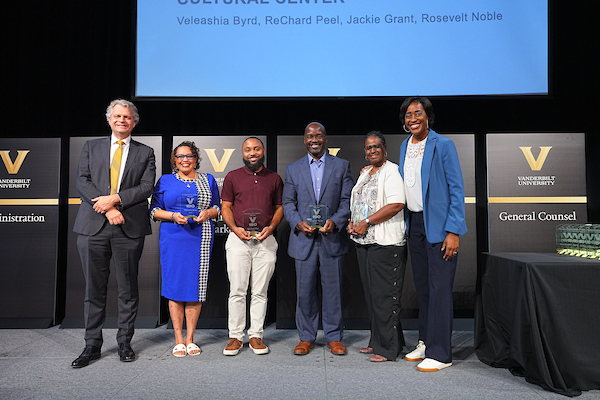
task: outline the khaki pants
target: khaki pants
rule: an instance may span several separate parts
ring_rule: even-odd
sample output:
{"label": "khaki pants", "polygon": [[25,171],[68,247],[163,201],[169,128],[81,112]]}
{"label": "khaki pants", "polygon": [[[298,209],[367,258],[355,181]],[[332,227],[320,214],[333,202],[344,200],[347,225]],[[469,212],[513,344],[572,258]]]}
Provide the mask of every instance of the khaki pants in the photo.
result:
{"label": "khaki pants", "polygon": [[246,326],[246,300],[248,288],[251,292],[250,309],[250,326],[248,330],[248,336],[262,339],[264,322],[267,306],[267,294],[269,283],[275,269],[276,255],[278,244],[272,235],[261,242],[254,240],[244,241],[239,238],[231,231],[225,245],[227,262],[227,270],[230,283],[230,292],[228,302],[228,321],[229,337],[242,341],[244,336],[244,330]]}

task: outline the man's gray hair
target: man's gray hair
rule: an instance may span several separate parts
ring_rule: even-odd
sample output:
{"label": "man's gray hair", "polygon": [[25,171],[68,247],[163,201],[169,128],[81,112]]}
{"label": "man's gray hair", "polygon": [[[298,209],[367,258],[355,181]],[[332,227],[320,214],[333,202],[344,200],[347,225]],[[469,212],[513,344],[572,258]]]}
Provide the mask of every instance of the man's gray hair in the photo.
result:
{"label": "man's gray hair", "polygon": [[116,99],[111,101],[106,110],[106,117],[108,122],[112,114],[113,109],[115,105],[120,105],[124,107],[129,108],[133,115],[134,122],[137,124],[139,121],[139,115],[137,107],[131,102],[127,100],[121,99]]}

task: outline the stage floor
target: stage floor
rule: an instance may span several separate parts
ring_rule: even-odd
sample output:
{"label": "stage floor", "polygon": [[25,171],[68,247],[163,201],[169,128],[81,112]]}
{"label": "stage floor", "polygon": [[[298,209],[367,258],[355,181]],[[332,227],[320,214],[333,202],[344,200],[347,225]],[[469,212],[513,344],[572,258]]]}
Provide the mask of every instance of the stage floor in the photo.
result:
{"label": "stage floor", "polygon": [[[308,356],[293,356],[292,351],[298,340],[296,330],[276,330],[273,324],[265,329],[264,342],[272,349],[269,355],[254,356],[245,339],[243,350],[237,356],[227,357],[221,353],[228,340],[226,330],[197,330],[195,340],[202,349],[202,355],[195,357],[174,358],[171,353],[174,342],[173,332],[164,326],[154,329],[137,329],[131,346],[139,356],[134,363],[119,362],[114,328],[105,330],[102,357],[85,368],[77,370],[69,366],[84,348],[83,329],[0,329],[0,398],[5,399],[161,399],[184,398],[223,399],[511,399],[565,399],[562,395],[546,391],[503,369],[493,368],[479,361],[474,353],[473,331],[455,331],[453,336],[454,366],[435,373],[418,372],[414,363],[400,359],[395,362],[373,363],[357,350],[367,344],[369,331],[353,330],[345,332],[344,342],[348,348],[347,356],[335,356],[330,353],[320,331],[315,349]],[[408,351],[417,343],[417,331],[405,330]],[[578,399],[600,399],[600,390],[584,392]]]}

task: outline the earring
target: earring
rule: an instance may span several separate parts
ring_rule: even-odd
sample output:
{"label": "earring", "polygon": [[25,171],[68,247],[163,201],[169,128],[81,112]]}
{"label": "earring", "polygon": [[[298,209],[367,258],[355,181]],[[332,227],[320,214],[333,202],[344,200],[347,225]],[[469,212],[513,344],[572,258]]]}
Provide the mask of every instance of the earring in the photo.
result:
{"label": "earring", "polygon": [[427,118],[426,124],[428,130],[429,128],[429,120]]}
{"label": "earring", "polygon": [[407,129],[405,124],[403,124],[403,128],[405,132],[410,133],[410,130]]}
{"label": "earring", "polygon": [[388,154],[386,150],[384,157],[385,157],[386,159]]}
{"label": "earring", "polygon": [[366,154],[365,156],[365,160],[368,161],[368,158]]}

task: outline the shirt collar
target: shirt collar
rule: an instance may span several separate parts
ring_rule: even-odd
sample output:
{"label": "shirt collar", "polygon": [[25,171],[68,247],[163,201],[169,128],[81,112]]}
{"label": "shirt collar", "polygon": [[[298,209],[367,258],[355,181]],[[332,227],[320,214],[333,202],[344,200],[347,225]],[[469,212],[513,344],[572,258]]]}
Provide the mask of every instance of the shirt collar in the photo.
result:
{"label": "shirt collar", "polygon": [[111,134],[111,145],[116,143],[119,140],[120,140],[125,143],[124,144],[125,146],[129,145],[129,144],[131,140],[131,135],[130,135],[123,139],[118,139],[114,134]]}
{"label": "shirt collar", "polygon": [[324,163],[325,159],[325,154],[327,153],[323,153],[323,154],[320,159],[316,159],[309,153],[307,153],[307,154],[309,165],[313,163],[311,162]]}
{"label": "shirt collar", "polygon": [[245,165],[243,167],[244,172],[248,174],[248,175],[252,175],[256,174],[259,175],[263,174],[266,169],[266,168],[263,164],[263,168],[258,172],[255,172],[250,169],[250,168]]}

